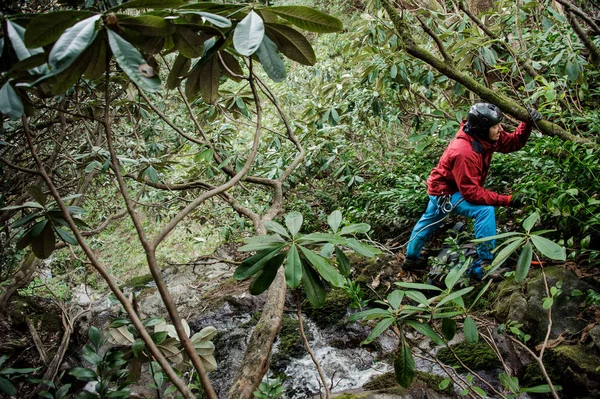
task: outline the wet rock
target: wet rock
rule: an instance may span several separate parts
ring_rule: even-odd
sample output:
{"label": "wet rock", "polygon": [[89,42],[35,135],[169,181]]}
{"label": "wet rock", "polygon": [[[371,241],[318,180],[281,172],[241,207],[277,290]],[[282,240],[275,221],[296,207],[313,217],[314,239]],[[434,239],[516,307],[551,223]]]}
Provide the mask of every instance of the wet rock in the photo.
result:
{"label": "wet rock", "polygon": [[[512,320],[522,324],[521,330],[532,336],[534,342],[539,342],[545,338],[548,324],[548,311],[541,306],[546,295],[545,284],[540,270],[532,270],[528,279],[521,284],[515,283],[513,278],[507,279],[497,286],[495,293],[495,301],[493,309],[494,315],[503,321]],[[551,338],[555,338],[565,331],[575,333],[585,327],[585,321],[578,319],[578,315],[582,310],[580,306],[582,302],[581,297],[571,297],[569,293],[576,289],[584,292],[591,287],[582,280],[580,280],[572,271],[559,267],[546,267],[545,271],[549,286],[553,286],[562,281],[562,293],[555,301],[552,308],[553,322]]]}

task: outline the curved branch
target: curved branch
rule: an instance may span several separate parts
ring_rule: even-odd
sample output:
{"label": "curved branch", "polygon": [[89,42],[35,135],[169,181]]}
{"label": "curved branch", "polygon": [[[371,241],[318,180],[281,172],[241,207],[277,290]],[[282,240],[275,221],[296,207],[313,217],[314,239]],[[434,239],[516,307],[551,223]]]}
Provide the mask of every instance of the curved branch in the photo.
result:
{"label": "curved branch", "polygon": [[600,70],[600,50],[594,43],[587,33],[583,29],[574,16],[572,10],[570,6],[565,6],[565,15],[569,23],[581,41],[590,53],[591,61],[596,68]]}
{"label": "curved branch", "polygon": [[254,81],[252,77],[252,70],[251,73],[250,84],[256,103],[257,123],[252,148],[250,153],[243,168],[227,182],[204,193],[176,215],[158,234],[155,238],[152,244],[154,251],[157,247],[175,227],[180,221],[207,199],[217,195],[230,189],[244,177],[250,169],[258,152],[259,140],[262,122],[262,109]]}
{"label": "curved branch", "polygon": [[[410,33],[411,29],[391,3],[391,0],[381,0],[382,5],[386,10],[392,22],[398,33],[401,44],[406,52],[410,55],[425,62],[446,76],[460,83],[485,101],[496,105],[504,112],[520,120],[529,120],[529,114],[526,108],[517,104],[516,101],[501,93],[493,90],[483,85],[465,73],[461,71],[437,58],[426,50],[417,45],[414,41]],[[568,132],[559,126],[547,120],[542,120],[535,123],[538,129],[547,135],[559,137],[564,140],[587,143],[589,141]]]}
{"label": "curved branch", "polygon": [[587,23],[592,29],[596,34],[600,35],[600,28],[589,15],[575,5],[566,0],[554,0],[562,5],[567,9],[568,9]]}
{"label": "curved branch", "polygon": [[424,31],[432,38],[436,44],[440,53],[444,59],[447,63],[454,64],[454,60],[448,52],[442,41],[432,29],[424,23],[424,22],[418,15],[416,17]]}
{"label": "curved branch", "polygon": [[504,41],[500,39],[497,35],[487,28],[484,23],[467,8],[462,0],[458,0],[458,5],[459,9],[463,11],[486,35],[495,40],[512,55],[515,60],[520,63],[530,76],[533,77],[539,76],[537,72],[533,67],[530,62],[524,59],[513,51],[513,49]]}

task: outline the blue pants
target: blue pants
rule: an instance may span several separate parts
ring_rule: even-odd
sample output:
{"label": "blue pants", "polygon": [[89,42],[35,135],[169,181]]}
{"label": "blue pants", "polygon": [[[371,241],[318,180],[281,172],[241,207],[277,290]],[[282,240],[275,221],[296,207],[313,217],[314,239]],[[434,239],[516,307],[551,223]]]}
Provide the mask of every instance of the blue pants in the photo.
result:
{"label": "blue pants", "polygon": [[[451,195],[451,202],[453,206],[452,211],[459,215],[475,219],[474,223],[475,239],[496,235],[495,207],[488,205],[478,205],[472,204],[464,200],[459,191]],[[438,208],[438,201],[440,197],[434,196],[429,196],[430,199],[425,212],[415,226],[411,234],[410,241],[407,247],[406,252],[407,257],[419,259],[421,251],[425,243],[432,233],[441,227],[441,221],[446,214],[442,210]],[[485,260],[493,260],[493,255],[491,251],[495,248],[495,239],[478,245],[477,250],[480,259]]]}

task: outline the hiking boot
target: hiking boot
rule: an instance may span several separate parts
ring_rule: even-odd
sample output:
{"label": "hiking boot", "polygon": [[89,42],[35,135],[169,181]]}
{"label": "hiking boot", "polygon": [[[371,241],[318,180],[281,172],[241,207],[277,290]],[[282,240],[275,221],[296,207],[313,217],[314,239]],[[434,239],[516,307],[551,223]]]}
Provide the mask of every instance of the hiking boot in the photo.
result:
{"label": "hiking boot", "polygon": [[427,266],[427,262],[425,259],[409,257],[406,257],[404,261],[401,266],[403,270],[408,271],[423,271],[425,270]]}

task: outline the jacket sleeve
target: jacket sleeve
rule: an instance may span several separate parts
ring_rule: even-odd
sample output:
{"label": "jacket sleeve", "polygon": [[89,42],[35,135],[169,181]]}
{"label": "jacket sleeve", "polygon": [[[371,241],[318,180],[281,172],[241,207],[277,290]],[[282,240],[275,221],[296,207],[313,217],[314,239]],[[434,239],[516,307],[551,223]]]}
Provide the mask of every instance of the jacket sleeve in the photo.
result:
{"label": "jacket sleeve", "polygon": [[457,154],[452,171],[459,191],[465,200],[470,203],[478,205],[501,205],[505,206],[509,205],[510,200],[510,196],[500,194],[483,188],[480,182],[482,171],[482,165],[480,155],[472,151],[467,152],[461,152]]}
{"label": "jacket sleeve", "polygon": [[533,124],[526,122],[521,122],[517,128],[514,132],[510,132],[502,131],[498,144],[498,151],[504,153],[508,153],[512,152],[517,151],[524,147],[528,139],[533,128]]}

